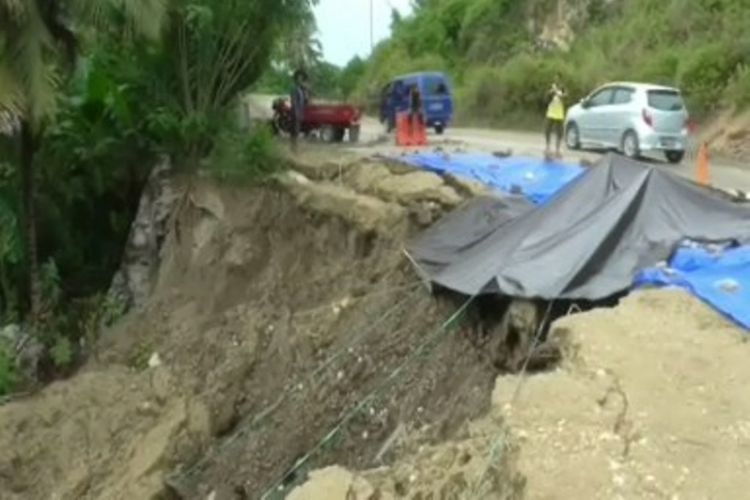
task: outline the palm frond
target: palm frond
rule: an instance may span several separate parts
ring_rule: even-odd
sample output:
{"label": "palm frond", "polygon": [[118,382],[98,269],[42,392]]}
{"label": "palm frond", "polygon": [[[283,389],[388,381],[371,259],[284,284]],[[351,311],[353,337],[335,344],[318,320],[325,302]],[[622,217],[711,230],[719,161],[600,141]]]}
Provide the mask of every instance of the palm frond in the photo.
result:
{"label": "palm frond", "polygon": [[31,3],[26,21],[17,31],[15,37],[7,41],[8,45],[7,49],[11,56],[8,67],[23,90],[23,116],[36,126],[46,116],[53,112],[55,103],[55,91],[57,87],[57,81],[53,69],[48,63],[46,54],[52,48],[51,39],[42,19],[33,2]]}
{"label": "palm frond", "polygon": [[166,0],[110,0],[120,4],[120,7],[127,17],[132,32],[152,39],[156,39],[160,36],[166,15],[167,8],[167,4]]}
{"label": "palm frond", "polygon": [[75,19],[79,20],[85,24],[89,24],[94,26],[100,28],[106,25],[106,16],[107,8],[111,7],[111,2],[99,0],[75,0],[70,5],[71,13]]}
{"label": "palm frond", "polygon": [[18,22],[26,18],[29,0],[0,0],[0,23],[4,22]]}
{"label": "palm frond", "polygon": [[0,61],[0,134],[4,133],[8,134],[11,129],[11,118],[21,114],[23,107],[23,98],[19,82],[15,79],[6,62],[7,61]]}
{"label": "palm frond", "polygon": [[111,14],[116,13],[122,14],[126,22],[125,28],[128,34],[156,39],[160,36],[167,9],[167,0],[74,0],[71,5],[77,19],[101,29],[111,29]]}

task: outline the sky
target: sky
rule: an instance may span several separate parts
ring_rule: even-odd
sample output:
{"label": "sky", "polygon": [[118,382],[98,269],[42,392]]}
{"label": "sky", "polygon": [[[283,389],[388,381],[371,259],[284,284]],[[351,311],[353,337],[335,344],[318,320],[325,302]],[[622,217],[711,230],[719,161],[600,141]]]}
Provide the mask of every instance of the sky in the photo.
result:
{"label": "sky", "polygon": [[411,11],[410,0],[319,0],[319,4],[314,9],[318,27],[319,37],[323,47],[324,59],[336,65],[343,66],[356,55],[364,58],[370,54],[370,1],[373,6],[373,35],[375,46],[380,41],[390,36],[391,8],[395,8],[403,15],[408,15]]}

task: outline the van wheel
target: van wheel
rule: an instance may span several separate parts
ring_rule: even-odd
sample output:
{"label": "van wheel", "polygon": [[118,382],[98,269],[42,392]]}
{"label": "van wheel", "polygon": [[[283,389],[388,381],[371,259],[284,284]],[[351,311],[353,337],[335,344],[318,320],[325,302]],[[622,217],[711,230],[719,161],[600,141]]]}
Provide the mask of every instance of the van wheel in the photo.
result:
{"label": "van wheel", "polygon": [[630,130],[623,135],[621,143],[621,149],[624,155],[629,158],[633,159],[637,159],[640,155],[640,150],[639,141],[638,137],[634,131]]}
{"label": "van wheel", "polygon": [[581,148],[580,133],[577,125],[573,122],[568,124],[565,132],[565,136],[566,146],[571,150],[578,150]]}
{"label": "van wheel", "polygon": [[435,127],[435,131],[437,135],[442,135],[444,132],[444,125],[436,125]]}
{"label": "van wheel", "polygon": [[681,162],[683,160],[684,156],[684,151],[676,151],[670,150],[665,153],[665,155],[667,159],[670,163],[677,164]]}

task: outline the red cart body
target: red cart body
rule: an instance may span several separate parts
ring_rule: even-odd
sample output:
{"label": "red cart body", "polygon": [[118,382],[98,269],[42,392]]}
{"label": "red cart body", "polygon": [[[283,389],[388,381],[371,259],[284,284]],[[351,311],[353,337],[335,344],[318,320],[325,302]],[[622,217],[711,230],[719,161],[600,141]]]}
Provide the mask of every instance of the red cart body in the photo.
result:
{"label": "red cart body", "polygon": [[[350,141],[355,142],[359,140],[360,121],[362,114],[362,110],[350,104],[311,104],[305,107],[301,132],[306,135],[318,130],[322,138],[329,142],[338,142],[342,140],[348,130]],[[284,99],[278,99],[273,103],[274,117],[274,129],[287,133],[291,132],[291,107],[288,101]]]}

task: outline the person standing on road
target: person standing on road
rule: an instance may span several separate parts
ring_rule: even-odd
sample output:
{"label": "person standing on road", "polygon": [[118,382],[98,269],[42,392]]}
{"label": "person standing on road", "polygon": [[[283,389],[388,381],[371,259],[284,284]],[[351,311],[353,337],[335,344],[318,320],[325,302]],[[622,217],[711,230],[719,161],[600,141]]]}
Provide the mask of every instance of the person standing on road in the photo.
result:
{"label": "person standing on road", "polygon": [[409,93],[409,116],[410,126],[413,131],[414,123],[414,119],[418,120],[420,124],[423,123],[422,96],[418,86],[415,84],[411,86]]}
{"label": "person standing on road", "polygon": [[307,75],[303,70],[299,69],[293,74],[294,85],[291,92],[291,112],[292,124],[291,137],[292,151],[297,152],[297,143],[298,137],[301,132],[301,128],[304,115],[304,110],[308,103]]}
{"label": "person standing on road", "polygon": [[552,132],[554,131],[556,135],[556,143],[555,158],[562,158],[561,151],[561,147],[565,115],[565,109],[563,100],[566,94],[561,84],[559,75],[557,75],[547,94],[547,105],[545,134],[546,144],[545,154],[548,158],[551,155],[550,146]]}

